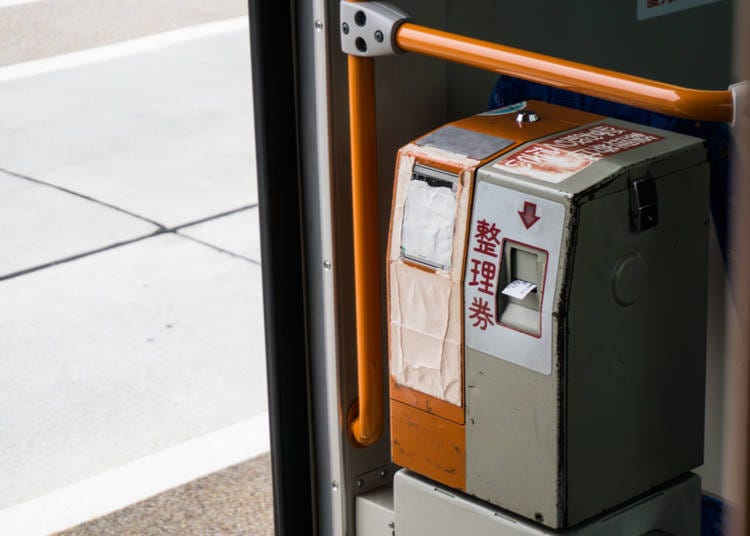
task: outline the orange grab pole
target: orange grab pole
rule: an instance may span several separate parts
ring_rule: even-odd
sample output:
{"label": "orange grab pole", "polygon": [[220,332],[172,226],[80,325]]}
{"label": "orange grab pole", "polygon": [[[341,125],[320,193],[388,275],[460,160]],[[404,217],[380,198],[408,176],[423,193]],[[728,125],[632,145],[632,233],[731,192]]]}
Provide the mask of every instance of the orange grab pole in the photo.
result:
{"label": "orange grab pole", "polygon": [[678,117],[706,121],[732,121],[732,97],[729,91],[696,90],[663,83],[496,44],[404,22],[397,31],[396,42],[401,49],[520,78]]}
{"label": "orange grab pole", "polygon": [[359,399],[352,407],[348,417],[350,434],[354,441],[361,446],[367,446],[376,442],[382,434],[384,406],[381,339],[380,270],[378,224],[378,203],[375,113],[374,65],[373,58],[363,58],[349,55],[348,62],[353,228],[354,270],[358,380]]}

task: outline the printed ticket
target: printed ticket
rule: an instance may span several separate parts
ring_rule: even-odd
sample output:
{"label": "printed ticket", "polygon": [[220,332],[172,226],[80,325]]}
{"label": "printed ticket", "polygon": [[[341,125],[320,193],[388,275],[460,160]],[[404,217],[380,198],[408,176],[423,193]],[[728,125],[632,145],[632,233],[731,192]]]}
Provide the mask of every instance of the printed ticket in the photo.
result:
{"label": "printed ticket", "polygon": [[508,284],[502,291],[502,293],[511,297],[522,300],[532,292],[533,292],[537,289],[537,285],[527,281],[517,279]]}

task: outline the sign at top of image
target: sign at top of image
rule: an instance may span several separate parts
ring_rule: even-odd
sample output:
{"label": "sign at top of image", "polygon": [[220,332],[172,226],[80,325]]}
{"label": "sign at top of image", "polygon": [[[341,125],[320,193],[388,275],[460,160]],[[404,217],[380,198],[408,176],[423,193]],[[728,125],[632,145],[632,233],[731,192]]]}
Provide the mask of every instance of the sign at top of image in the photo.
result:
{"label": "sign at top of image", "polygon": [[637,0],[637,16],[639,20],[651,18],[676,12],[706,4],[717,2],[721,0]]}

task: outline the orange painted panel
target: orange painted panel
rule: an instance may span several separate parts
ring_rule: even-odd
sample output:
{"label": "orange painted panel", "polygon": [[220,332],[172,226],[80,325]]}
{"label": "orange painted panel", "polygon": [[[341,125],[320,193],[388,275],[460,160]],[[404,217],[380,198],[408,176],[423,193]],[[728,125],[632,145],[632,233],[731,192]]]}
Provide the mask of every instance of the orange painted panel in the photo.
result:
{"label": "orange painted panel", "polygon": [[463,426],[391,399],[391,424],[392,458],[394,463],[412,470],[436,481],[456,489],[466,490],[466,469],[465,430]]}
{"label": "orange painted panel", "polygon": [[390,376],[390,394],[391,398],[419,409],[459,424],[465,424],[465,415],[464,408],[434,397],[411,388],[400,385]]}
{"label": "orange painted panel", "polygon": [[515,120],[517,113],[512,113],[500,115],[475,115],[450,123],[455,126],[491,135],[515,140],[519,144],[582,125],[602,120],[604,116],[563,107],[539,101],[528,100],[526,109],[537,113],[541,120],[531,123],[523,123],[519,125]]}

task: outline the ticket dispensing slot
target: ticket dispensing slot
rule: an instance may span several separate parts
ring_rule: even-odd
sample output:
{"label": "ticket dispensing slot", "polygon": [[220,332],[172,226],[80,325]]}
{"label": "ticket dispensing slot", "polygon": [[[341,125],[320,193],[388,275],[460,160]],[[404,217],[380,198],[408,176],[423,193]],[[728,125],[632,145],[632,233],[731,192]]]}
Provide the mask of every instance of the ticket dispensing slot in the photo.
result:
{"label": "ticket dispensing slot", "polygon": [[499,278],[499,288],[503,289],[497,294],[497,320],[500,324],[537,336],[541,335],[541,306],[544,290],[544,284],[547,262],[547,252],[515,241],[506,239],[503,243],[502,256]]}

